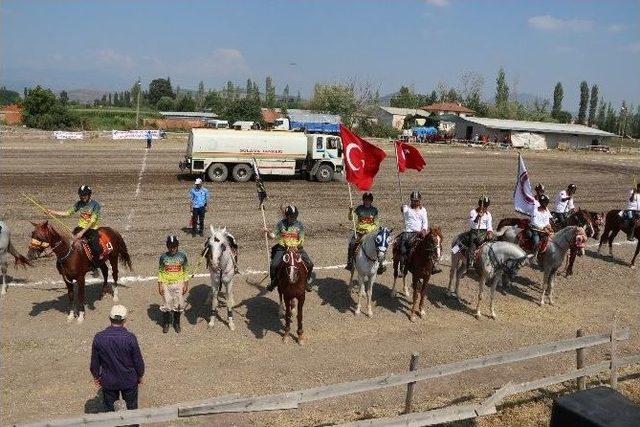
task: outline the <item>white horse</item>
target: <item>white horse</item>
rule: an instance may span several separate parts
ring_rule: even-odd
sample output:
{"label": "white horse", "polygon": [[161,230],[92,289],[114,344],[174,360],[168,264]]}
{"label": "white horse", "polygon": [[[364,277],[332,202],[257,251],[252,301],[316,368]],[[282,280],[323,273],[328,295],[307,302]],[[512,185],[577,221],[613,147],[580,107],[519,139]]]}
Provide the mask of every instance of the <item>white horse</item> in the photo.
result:
{"label": "white horse", "polygon": [[15,265],[31,265],[27,259],[19,253],[17,251],[11,242],[10,235],[10,231],[4,221],[0,221],[0,269],[2,276],[2,283],[0,293],[0,295],[5,295],[7,291],[6,275],[8,268],[8,254],[11,254],[15,259]]}
{"label": "white horse", "polygon": [[[551,240],[545,251],[538,256],[541,258],[541,265],[544,272],[540,305],[544,305],[545,301],[545,294],[548,294],[549,304],[554,305],[553,294],[553,287],[555,277],[565,258],[566,253],[570,248],[574,248],[579,256],[584,255],[584,250],[587,240],[587,236],[584,228],[576,226],[568,226],[558,231],[552,235]],[[518,234],[521,229],[515,226],[504,226],[495,235],[506,241],[518,244]]]}
{"label": "white horse", "polygon": [[390,242],[390,235],[392,230],[382,227],[377,230],[369,233],[362,237],[361,243],[355,253],[354,268],[351,272],[350,284],[352,283],[354,272],[358,272],[359,291],[357,305],[354,315],[359,315],[361,311],[361,300],[366,290],[367,302],[367,315],[371,318],[373,314],[372,307],[372,293],[373,285],[376,279],[379,268],[383,265]]}
{"label": "white horse", "polygon": [[[482,292],[488,280],[491,284],[490,305],[491,316],[494,320],[496,316],[494,305],[495,290],[498,284],[504,278],[513,278],[520,267],[528,263],[533,255],[529,255],[516,244],[502,241],[496,242],[489,242],[479,247],[478,258],[474,269],[479,273],[478,296],[475,316],[479,319],[481,315],[480,306],[482,298]],[[454,295],[458,298],[458,283],[457,280]]]}
{"label": "white horse", "polygon": [[230,243],[231,235],[226,231],[226,227],[221,229],[210,226],[210,236],[207,242],[207,263],[210,273],[212,294],[211,309],[211,314],[208,326],[213,327],[215,323],[215,319],[217,315],[218,301],[218,295],[223,284],[225,288],[226,301],[228,321],[228,325],[231,330],[235,330],[235,326],[233,318],[233,308],[235,304],[233,293],[233,278],[235,274],[235,262]]}

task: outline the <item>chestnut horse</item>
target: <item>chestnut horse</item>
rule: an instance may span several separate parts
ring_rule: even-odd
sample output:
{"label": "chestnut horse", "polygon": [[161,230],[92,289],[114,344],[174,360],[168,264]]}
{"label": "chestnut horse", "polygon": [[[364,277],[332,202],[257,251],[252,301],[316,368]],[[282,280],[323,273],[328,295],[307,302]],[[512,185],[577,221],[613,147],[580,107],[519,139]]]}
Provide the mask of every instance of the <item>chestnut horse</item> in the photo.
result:
{"label": "chestnut horse", "polygon": [[[602,247],[605,242],[608,242],[609,252],[609,256],[613,259],[612,243],[616,236],[620,231],[627,232],[629,227],[628,223],[624,218],[620,216],[620,210],[616,209],[617,210],[610,210],[606,215],[605,222],[605,226],[598,248],[598,253],[600,253]],[[630,268],[635,268],[635,262],[639,252],[640,252],[640,222],[636,221],[633,226],[633,235],[638,241],[633,257],[630,264]]]}
{"label": "chestnut horse", "polygon": [[[425,315],[424,304],[426,292],[429,281],[433,268],[440,258],[442,245],[442,235],[440,227],[433,227],[425,237],[416,236],[406,261],[405,270],[412,274],[412,280],[413,296],[410,320],[415,321],[416,314],[422,317]],[[395,290],[396,279],[398,276],[398,265],[400,261],[400,249],[397,244],[394,244],[393,257],[394,279],[392,294]],[[406,296],[408,292],[406,285],[406,274],[404,274],[403,281]]]}
{"label": "chestnut horse", "polygon": [[[28,255],[29,259],[34,259],[48,248],[57,256],[56,266],[67,287],[70,308],[67,320],[71,321],[74,317],[74,280],[78,285],[78,324],[84,320],[85,302],[85,275],[94,269],[80,242],[70,242],[53,228],[47,221],[37,223],[32,222],[35,228],[32,234]],[[132,263],[125,243],[121,235],[113,229],[106,227],[101,227],[97,230],[100,236],[106,238],[111,244],[113,249],[108,256],[112,269],[112,274],[114,281],[114,288],[110,291],[107,283],[108,269],[105,262],[101,262],[99,267],[102,273],[104,280],[100,295],[100,300],[105,293],[112,293],[114,302],[118,300],[117,292],[118,270],[118,260],[122,261],[131,271]]]}
{"label": "chestnut horse", "polygon": [[284,255],[276,273],[276,280],[280,301],[280,308],[282,311],[283,299],[285,307],[285,329],[283,337],[283,342],[285,342],[290,333],[290,329],[292,313],[295,304],[294,300],[297,300],[297,319],[298,327],[297,332],[299,344],[303,345],[303,307],[305,299],[305,287],[309,273],[305,264],[302,260],[301,256],[296,248],[288,248]]}

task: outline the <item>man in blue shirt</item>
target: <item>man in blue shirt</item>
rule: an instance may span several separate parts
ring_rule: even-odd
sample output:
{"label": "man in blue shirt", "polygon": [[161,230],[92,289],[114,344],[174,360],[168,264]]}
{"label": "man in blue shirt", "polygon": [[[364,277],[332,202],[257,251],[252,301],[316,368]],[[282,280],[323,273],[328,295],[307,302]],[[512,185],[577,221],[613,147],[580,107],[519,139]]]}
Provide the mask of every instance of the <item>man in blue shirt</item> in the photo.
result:
{"label": "man in blue shirt", "polygon": [[205,211],[207,211],[207,206],[209,199],[209,191],[202,186],[203,181],[200,177],[195,180],[195,186],[190,191],[190,203],[192,211],[192,217],[191,222],[192,230],[192,234],[195,238],[196,232],[201,236],[203,235]]}
{"label": "man in blue shirt", "polygon": [[114,404],[121,394],[126,403],[127,409],[138,409],[138,385],[142,383],[145,367],[139,346],[136,337],[124,327],[127,311],[126,307],[120,305],[112,306],[110,314],[111,325],[94,336],[92,348],[90,370],[96,385],[102,388],[104,404],[107,411],[114,411]]}

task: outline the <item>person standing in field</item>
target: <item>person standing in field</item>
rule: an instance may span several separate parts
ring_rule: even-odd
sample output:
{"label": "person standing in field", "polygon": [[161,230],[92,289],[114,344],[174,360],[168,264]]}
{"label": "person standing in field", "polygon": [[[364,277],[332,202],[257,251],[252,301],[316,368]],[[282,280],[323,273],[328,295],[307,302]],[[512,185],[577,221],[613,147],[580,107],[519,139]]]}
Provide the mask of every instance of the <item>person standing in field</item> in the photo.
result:
{"label": "person standing in field", "polygon": [[149,149],[151,148],[152,144],[152,134],[150,130],[148,130],[146,136],[146,148]]}
{"label": "person standing in field", "polygon": [[197,178],[195,181],[195,185],[190,191],[190,204],[192,212],[191,227],[192,225],[192,234],[195,238],[196,232],[201,236],[203,235],[205,214],[207,210],[207,206],[209,199],[209,191],[203,187],[203,182],[201,178]]}

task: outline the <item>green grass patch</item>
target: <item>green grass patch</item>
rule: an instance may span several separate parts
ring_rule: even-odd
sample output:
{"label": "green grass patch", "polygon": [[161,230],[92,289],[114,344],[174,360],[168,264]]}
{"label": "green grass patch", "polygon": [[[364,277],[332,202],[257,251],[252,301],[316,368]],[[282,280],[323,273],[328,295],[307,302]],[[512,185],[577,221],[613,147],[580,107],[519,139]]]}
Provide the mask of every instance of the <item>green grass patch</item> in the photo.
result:
{"label": "green grass patch", "polygon": [[[128,130],[136,128],[136,110],[123,108],[78,108],[69,110],[78,117],[82,125],[82,130]],[[144,118],[162,118],[156,111],[140,110],[140,126]]]}

